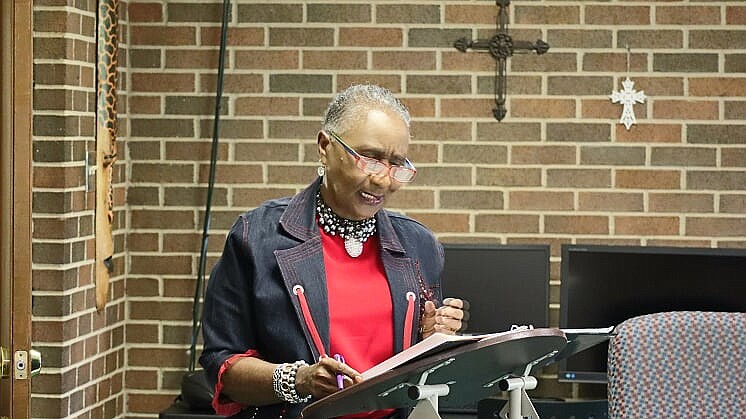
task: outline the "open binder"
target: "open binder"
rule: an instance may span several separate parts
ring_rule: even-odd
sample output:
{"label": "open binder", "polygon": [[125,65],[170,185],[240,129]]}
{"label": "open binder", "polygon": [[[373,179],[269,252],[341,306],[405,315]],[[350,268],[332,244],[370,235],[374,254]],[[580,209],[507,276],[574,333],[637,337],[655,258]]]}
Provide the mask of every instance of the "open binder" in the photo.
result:
{"label": "open binder", "polygon": [[440,333],[436,333],[405,350],[376,365],[362,373],[363,378],[367,380],[388,371],[401,365],[448,349],[483,340],[515,332],[508,331],[492,334],[470,335],[449,335]]}
{"label": "open binder", "polygon": [[360,412],[392,408],[415,407],[409,418],[439,418],[437,411],[438,399],[449,400],[455,403],[463,404],[495,395],[501,391],[511,391],[510,408],[516,416],[530,404],[524,391],[537,381],[529,375],[532,369],[545,366],[607,340],[612,336],[612,329],[594,329],[585,334],[581,329],[567,333],[555,328],[540,328],[513,331],[473,337],[469,336],[444,340],[441,344],[424,349],[413,346],[405,360],[371,375],[367,379],[312,403],[303,409],[301,416],[308,419],[322,419]]}

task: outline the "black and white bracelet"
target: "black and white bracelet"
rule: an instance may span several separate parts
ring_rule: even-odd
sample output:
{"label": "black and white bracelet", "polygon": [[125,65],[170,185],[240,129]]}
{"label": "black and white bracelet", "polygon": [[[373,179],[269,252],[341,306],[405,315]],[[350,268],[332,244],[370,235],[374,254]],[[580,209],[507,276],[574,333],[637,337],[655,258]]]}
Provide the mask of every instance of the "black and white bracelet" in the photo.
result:
{"label": "black and white bracelet", "polygon": [[302,366],[308,365],[305,361],[301,360],[292,363],[284,363],[277,366],[273,373],[273,389],[278,398],[292,404],[303,403],[308,402],[311,398],[311,394],[301,398],[296,389],[296,376],[298,369]]}

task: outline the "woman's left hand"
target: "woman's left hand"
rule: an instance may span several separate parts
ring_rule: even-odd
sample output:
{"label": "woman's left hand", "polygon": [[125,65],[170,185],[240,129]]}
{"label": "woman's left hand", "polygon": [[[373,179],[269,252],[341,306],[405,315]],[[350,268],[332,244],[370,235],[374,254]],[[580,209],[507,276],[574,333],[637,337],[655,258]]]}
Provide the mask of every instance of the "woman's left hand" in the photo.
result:
{"label": "woman's left hand", "polygon": [[442,306],[436,309],[435,304],[431,301],[425,302],[425,309],[420,322],[423,339],[431,335],[436,332],[447,334],[453,334],[466,328],[466,321],[468,318],[468,304],[463,300],[456,298],[444,298]]}

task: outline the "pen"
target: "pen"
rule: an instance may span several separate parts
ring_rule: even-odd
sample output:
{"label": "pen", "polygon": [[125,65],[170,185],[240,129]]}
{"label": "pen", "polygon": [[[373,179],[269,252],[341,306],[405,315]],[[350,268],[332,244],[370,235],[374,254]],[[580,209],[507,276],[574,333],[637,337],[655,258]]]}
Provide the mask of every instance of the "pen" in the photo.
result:
{"label": "pen", "polygon": [[[337,375],[336,373],[337,384],[339,389],[343,389],[344,387],[344,375],[340,373],[338,373]],[[344,357],[343,356],[339,354],[335,354],[334,356],[335,360],[343,364],[345,363]]]}

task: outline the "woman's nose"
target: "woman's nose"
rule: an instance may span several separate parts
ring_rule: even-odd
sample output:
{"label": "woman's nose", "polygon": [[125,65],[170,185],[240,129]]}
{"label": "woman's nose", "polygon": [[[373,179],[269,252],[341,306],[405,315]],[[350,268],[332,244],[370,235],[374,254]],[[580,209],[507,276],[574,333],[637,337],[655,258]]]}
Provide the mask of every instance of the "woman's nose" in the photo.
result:
{"label": "woman's nose", "polygon": [[369,175],[371,182],[382,188],[387,189],[391,187],[392,183],[392,179],[389,175],[391,169],[388,167],[380,173],[374,174]]}

